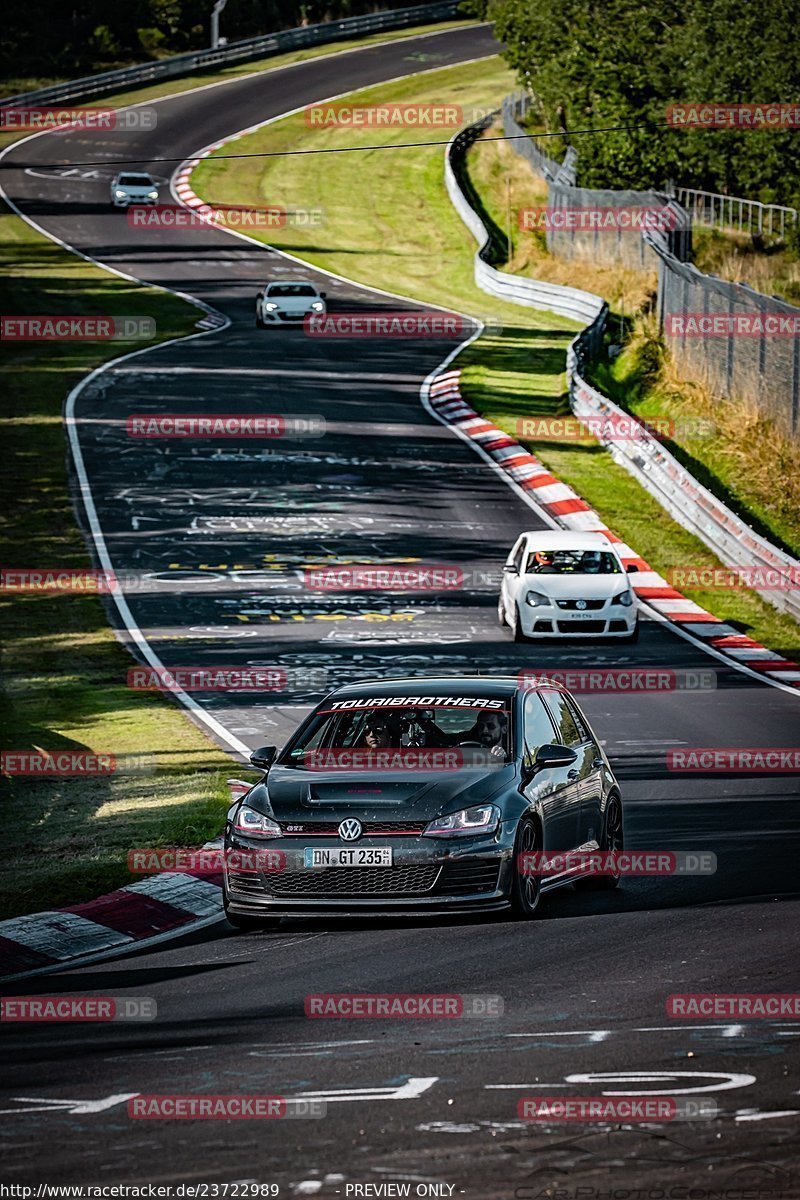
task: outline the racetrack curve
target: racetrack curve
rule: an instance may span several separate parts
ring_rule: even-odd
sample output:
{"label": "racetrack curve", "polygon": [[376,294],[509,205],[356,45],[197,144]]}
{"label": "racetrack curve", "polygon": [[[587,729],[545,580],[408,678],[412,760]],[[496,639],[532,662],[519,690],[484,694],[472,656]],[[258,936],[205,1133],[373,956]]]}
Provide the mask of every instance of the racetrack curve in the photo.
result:
{"label": "racetrack curve", "polygon": [[[646,621],[639,644],[593,648],[590,663],[716,672],[716,689],[580,696],[624,783],[627,845],[715,851],[720,866],[714,878],[628,881],[616,895],[556,892],[545,919],[523,927],[507,920],[290,925],[278,934],[229,937],[225,925],[115,963],[14,986],[16,992],[84,991],[157,997],[160,1019],[153,1025],[5,1033],[11,1079],[4,1095],[92,1100],[138,1092],[302,1092],[400,1086],[407,1076],[428,1081],[417,1098],[337,1097],[324,1120],[299,1122],[292,1152],[280,1126],[130,1123],[119,1104],[82,1114],[12,1099],[2,1131],[19,1180],[147,1182],[256,1179],[335,1196],[348,1184],[417,1177],[455,1185],[454,1195],[532,1197],[552,1186],[608,1186],[610,1163],[619,1187],[719,1184],[735,1171],[781,1169],[789,1162],[800,1106],[791,1028],[779,1022],[669,1029],[663,1004],[670,991],[792,991],[791,963],[797,959],[797,780],[789,776],[675,777],[663,765],[667,746],[790,746],[796,738],[799,699],[721,664],[659,624]],[[162,177],[200,148],[237,130],[327,96],[429,67],[491,54],[491,33],[482,25],[337,55],[159,101],[157,130],[139,134],[46,135],[21,144],[2,159],[2,187],[20,211],[67,245],[136,278],[191,294],[230,318],[226,329],[146,352],[98,375],[76,398],[76,430],[106,544],[115,570],[143,574],[149,582],[126,596],[136,623],[166,665],[277,664],[326,670],[330,682],[408,673],[585,666],[583,647],[515,646],[495,622],[497,568],[518,531],[543,524],[501,478],[420,406],[419,386],[455,343],[315,340],[296,330],[255,331],[251,309],[256,286],[282,272],[320,278],[334,309],[398,304],[215,230],[135,231],[106,203],[112,166],[65,175],[71,161],[133,159]],[[725,1117],[658,1130],[535,1129],[515,1120],[516,1084],[564,1086],[576,1071],[727,1071],[737,1086],[714,1094]],[[307,991],[489,992],[505,997],[505,1017],[457,1026],[418,1021],[309,1023],[302,1013]],[[199,412],[315,414],[328,422],[324,439],[275,444],[130,442],[124,419],[134,412]],[[296,567],[328,555],[331,560],[412,557],[460,565],[471,584],[443,597],[304,593]],[[314,698],[301,690],[272,705],[241,695],[200,697],[204,708],[247,746],[282,740]]]}

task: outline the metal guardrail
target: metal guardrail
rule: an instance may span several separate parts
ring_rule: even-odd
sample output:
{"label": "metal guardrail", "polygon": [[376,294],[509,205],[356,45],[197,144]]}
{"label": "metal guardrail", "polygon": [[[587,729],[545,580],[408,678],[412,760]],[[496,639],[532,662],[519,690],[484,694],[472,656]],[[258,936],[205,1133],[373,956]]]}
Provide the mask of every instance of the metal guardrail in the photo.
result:
{"label": "metal guardrail", "polygon": [[173,78],[211,67],[246,61],[273,53],[331,42],[356,35],[397,29],[429,21],[443,20],[458,15],[459,0],[439,0],[433,3],[346,18],[314,25],[290,29],[232,43],[214,50],[208,49],[170,57],[154,62],[101,73],[2,99],[0,107],[55,103],[99,96],[126,88]]}
{"label": "metal guardrail", "polygon": [[581,290],[525,278],[498,271],[486,261],[491,239],[489,233],[480,217],[468,202],[461,189],[456,172],[467,149],[477,138],[482,130],[490,125],[496,114],[489,115],[455,135],[448,145],[445,157],[445,181],[447,190],[454,207],[479,244],[474,260],[474,275],[477,286],[495,297],[525,306],[554,312],[559,315],[592,325],[608,310],[601,297]]}
{"label": "metal guardrail", "polygon": [[676,201],[691,214],[692,224],[723,230],[735,229],[741,232],[758,233],[785,238],[787,227],[798,222],[800,215],[797,209],[685,187],[675,187],[674,192]]}
{"label": "metal guardrail", "polygon": [[[445,158],[445,179],[448,192],[456,210],[481,246],[475,257],[475,282],[482,290],[509,301],[585,320],[588,326],[572,341],[567,354],[567,376],[571,408],[577,418],[603,416],[609,423],[609,433],[605,438],[601,427],[597,435],[616,461],[632,474],[675,520],[703,541],[728,568],[754,568],[795,581],[800,577],[800,563],[761,537],[692,476],[647,428],[591,386],[580,376],[583,365],[596,357],[603,335],[607,306],[600,297],[574,289],[509,275],[488,265],[482,258],[490,243],[488,231],[462,191],[455,170],[468,147],[491,121],[491,116],[460,132],[448,145]],[[753,588],[777,608],[800,620],[800,589]],[[636,430],[628,439],[620,435],[620,424]]]}

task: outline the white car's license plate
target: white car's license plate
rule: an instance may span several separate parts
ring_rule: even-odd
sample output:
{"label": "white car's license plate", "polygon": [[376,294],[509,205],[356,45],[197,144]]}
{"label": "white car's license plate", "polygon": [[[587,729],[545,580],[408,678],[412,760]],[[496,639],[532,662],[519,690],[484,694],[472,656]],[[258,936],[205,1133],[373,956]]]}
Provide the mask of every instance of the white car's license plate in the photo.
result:
{"label": "white car's license plate", "polygon": [[582,620],[603,620],[604,618],[593,611],[585,612],[580,612],[570,611],[566,619],[579,621]]}
{"label": "white car's license plate", "polygon": [[366,848],[328,848],[306,847],[304,851],[304,864],[306,868],[370,866],[382,867],[391,866],[393,852],[391,848],[370,849]]}

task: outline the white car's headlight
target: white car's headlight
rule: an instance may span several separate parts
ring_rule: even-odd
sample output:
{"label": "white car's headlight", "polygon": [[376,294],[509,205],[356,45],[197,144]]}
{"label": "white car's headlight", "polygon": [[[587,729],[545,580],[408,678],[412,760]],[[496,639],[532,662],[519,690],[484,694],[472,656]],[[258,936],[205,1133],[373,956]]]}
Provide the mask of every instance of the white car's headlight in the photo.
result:
{"label": "white car's headlight", "polygon": [[115,198],[124,198],[126,194],[125,190],[117,189],[115,191]]}
{"label": "white car's headlight", "polygon": [[318,312],[324,311],[324,303],[321,301],[313,301],[310,306],[311,310]]}
{"label": "white car's headlight", "polygon": [[263,307],[267,311],[276,311],[279,307],[276,303],[272,302],[266,302]]}
{"label": "white car's headlight", "polygon": [[633,594],[629,589],[613,597],[611,601],[612,604],[620,604],[627,607],[633,605]]}
{"label": "white car's headlight", "polygon": [[275,838],[283,836],[279,825],[271,819],[247,805],[242,804],[234,821],[234,831],[252,837]]}
{"label": "white car's headlight", "polygon": [[499,809],[493,805],[481,805],[461,810],[436,819],[429,824],[424,832],[423,836],[451,837],[495,832],[500,816]]}
{"label": "white car's headlight", "polygon": [[536,591],[529,591],[526,596],[526,602],[530,607],[551,606],[551,601],[548,597],[541,593]]}
{"label": "white car's headlight", "polygon": [[153,199],[157,199],[158,197],[158,193],[157,189],[152,191],[148,193],[148,198]]}

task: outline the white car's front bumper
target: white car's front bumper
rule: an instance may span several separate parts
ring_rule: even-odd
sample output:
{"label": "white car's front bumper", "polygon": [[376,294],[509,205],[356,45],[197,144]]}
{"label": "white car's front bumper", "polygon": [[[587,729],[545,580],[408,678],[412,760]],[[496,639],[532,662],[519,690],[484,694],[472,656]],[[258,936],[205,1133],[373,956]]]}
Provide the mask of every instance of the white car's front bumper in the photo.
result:
{"label": "white car's front bumper", "polygon": [[522,602],[519,607],[522,634],[530,638],[545,638],[562,637],[566,638],[627,637],[635,633],[639,611],[635,604],[631,606],[613,605],[607,602],[599,609],[581,613],[575,610],[564,610],[554,602],[551,606],[532,607]]}

